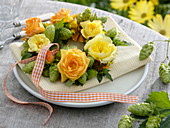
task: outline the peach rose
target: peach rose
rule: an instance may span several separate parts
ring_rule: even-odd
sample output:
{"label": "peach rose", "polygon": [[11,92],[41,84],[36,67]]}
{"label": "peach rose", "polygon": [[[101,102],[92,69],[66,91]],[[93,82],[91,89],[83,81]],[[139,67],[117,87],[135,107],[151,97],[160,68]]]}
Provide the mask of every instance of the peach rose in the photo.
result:
{"label": "peach rose", "polygon": [[59,71],[61,74],[61,81],[64,82],[69,78],[71,81],[75,81],[76,80],[80,77],[86,72],[88,65],[90,61],[91,60],[87,58],[85,52],[83,52],[80,50],[76,48],[72,49],[68,49],[68,50],[61,49],[61,59],[59,63],[58,62],[58,67]]}
{"label": "peach rose", "polygon": [[30,37],[36,34],[38,34],[44,32],[45,29],[42,23],[40,18],[32,17],[34,18],[29,18],[26,22],[26,28],[21,29],[24,31],[27,31],[24,33],[26,33],[28,37]]}
{"label": "peach rose", "polygon": [[69,22],[73,20],[73,18],[74,17],[70,16],[70,10],[69,9],[65,9],[63,8],[53,16],[52,17],[50,21],[51,23],[60,22],[63,18],[64,20],[64,22]]}

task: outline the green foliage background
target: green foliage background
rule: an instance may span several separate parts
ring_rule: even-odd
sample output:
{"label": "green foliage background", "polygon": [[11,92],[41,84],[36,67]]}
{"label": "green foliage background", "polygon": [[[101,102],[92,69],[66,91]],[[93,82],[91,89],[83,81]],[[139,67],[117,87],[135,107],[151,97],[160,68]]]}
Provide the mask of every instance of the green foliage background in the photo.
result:
{"label": "green foliage background", "polygon": [[54,0],[56,1],[60,1],[72,3],[83,5],[88,6],[90,6],[88,7],[92,6],[96,8],[108,11],[112,11],[110,4],[110,0]]}

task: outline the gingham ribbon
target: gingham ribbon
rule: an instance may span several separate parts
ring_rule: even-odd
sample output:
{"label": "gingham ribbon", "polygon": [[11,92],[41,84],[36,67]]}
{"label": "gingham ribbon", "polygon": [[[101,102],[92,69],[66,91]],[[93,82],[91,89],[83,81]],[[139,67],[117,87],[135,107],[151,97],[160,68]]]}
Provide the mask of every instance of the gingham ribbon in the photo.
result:
{"label": "gingham ribbon", "polygon": [[30,62],[35,60],[36,58],[36,56],[28,59],[27,59],[19,61],[11,65],[11,66],[7,74],[4,79],[3,88],[4,88],[4,92],[8,98],[17,103],[20,104],[26,105],[31,104],[41,105],[45,107],[49,110],[49,114],[47,118],[45,119],[44,124],[45,125],[50,118],[53,111],[53,108],[48,103],[42,102],[27,102],[19,100],[13,96],[9,93],[6,86],[7,86],[6,82],[7,84],[7,79],[10,73],[13,69],[18,63],[26,64]]}
{"label": "gingham ribbon", "polygon": [[54,54],[58,51],[59,47],[59,45],[56,43],[52,43],[54,44],[50,44],[42,48],[37,57],[33,57],[25,60],[22,60],[12,65],[6,76],[4,80],[4,91],[7,96],[12,100],[17,103],[24,104],[37,104],[41,105],[45,107],[49,110],[50,113],[46,120],[44,124],[48,121],[53,111],[52,107],[48,104],[44,102],[29,102],[21,101],[17,99],[7,92],[6,85],[7,78],[10,72],[14,67],[16,64],[20,63],[25,64],[30,62],[34,60],[36,60],[34,68],[32,72],[32,76],[31,77],[32,81],[35,85],[40,94],[47,99],[54,102],[65,102],[84,103],[94,102],[105,101],[109,101],[125,103],[132,103],[132,104],[136,103],[139,97],[137,96],[133,96],[121,94],[117,94],[104,92],[85,92],[79,93],[69,92],[65,92],[51,91],[45,90],[40,87],[39,83],[43,69],[45,64],[46,54],[49,48],[53,45],[57,45],[58,47],[56,50],[53,50],[53,54]]}

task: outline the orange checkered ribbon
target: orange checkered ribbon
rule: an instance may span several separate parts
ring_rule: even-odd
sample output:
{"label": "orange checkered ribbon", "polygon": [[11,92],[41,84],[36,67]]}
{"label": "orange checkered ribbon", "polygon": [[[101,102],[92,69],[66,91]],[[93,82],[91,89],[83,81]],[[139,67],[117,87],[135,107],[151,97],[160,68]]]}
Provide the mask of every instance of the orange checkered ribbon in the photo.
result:
{"label": "orange checkered ribbon", "polygon": [[50,44],[42,48],[42,50],[37,54],[39,55],[28,59],[22,60],[12,65],[6,76],[4,80],[4,91],[7,96],[8,97],[13,101],[20,104],[37,104],[41,105],[45,107],[49,110],[50,114],[49,115],[45,121],[44,124],[48,121],[53,111],[53,108],[48,104],[44,102],[29,102],[21,101],[12,96],[7,90],[6,85],[7,78],[10,72],[15,66],[16,64],[20,63],[25,64],[30,62],[36,60],[34,68],[32,72],[32,78],[31,76],[32,81],[35,85],[40,94],[47,99],[54,102],[66,102],[83,103],[96,102],[105,101],[109,101],[125,103],[136,103],[138,99],[138,96],[133,96],[121,94],[117,94],[104,92],[84,92],[80,93],[74,92],[65,92],[51,91],[45,90],[40,87],[39,83],[43,69],[45,64],[46,54],[49,48],[53,45],[57,45],[58,47],[58,48],[52,51],[54,55],[58,50],[59,49],[59,45],[56,43],[52,43],[54,44]]}

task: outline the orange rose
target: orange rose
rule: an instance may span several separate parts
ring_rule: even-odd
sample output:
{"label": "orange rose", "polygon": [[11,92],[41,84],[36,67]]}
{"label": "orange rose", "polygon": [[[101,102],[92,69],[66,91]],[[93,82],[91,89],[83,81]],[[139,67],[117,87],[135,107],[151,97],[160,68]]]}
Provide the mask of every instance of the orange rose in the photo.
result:
{"label": "orange rose", "polygon": [[70,16],[70,10],[69,9],[65,9],[63,8],[53,16],[52,17],[50,21],[51,23],[60,22],[63,18],[64,20],[64,22],[69,22],[73,20],[73,18],[74,17]]}
{"label": "orange rose", "polygon": [[28,37],[30,37],[36,34],[38,34],[44,32],[45,29],[42,23],[40,18],[39,18],[33,17],[35,18],[29,18],[26,22],[26,28],[21,29],[24,31],[27,31],[24,33],[26,33]]}
{"label": "orange rose", "polygon": [[61,49],[61,59],[59,63],[58,62],[58,67],[59,71],[61,74],[61,81],[64,82],[69,78],[71,81],[75,81],[76,80],[80,77],[85,73],[87,68],[90,61],[91,60],[87,58],[85,52],[83,52],[80,50],[76,48],[72,49],[68,49],[68,50]]}

